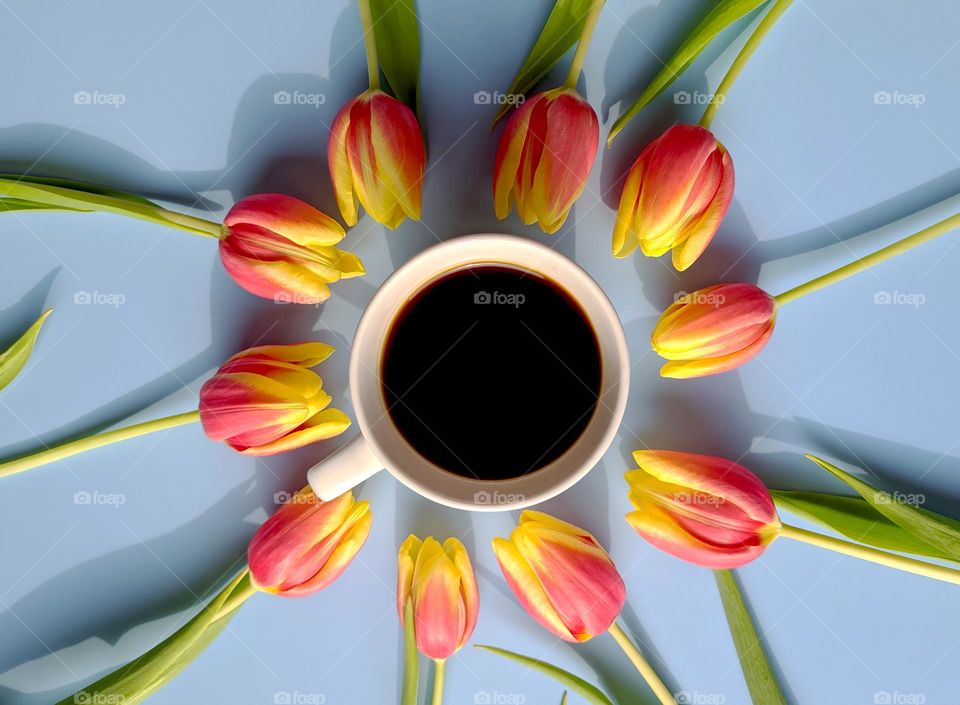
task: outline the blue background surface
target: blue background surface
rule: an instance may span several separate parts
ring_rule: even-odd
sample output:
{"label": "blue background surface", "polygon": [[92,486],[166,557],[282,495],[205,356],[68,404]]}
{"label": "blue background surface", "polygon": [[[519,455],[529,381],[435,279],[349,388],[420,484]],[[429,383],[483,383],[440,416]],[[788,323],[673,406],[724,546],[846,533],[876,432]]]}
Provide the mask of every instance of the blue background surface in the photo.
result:
{"label": "blue background surface", "polygon": [[[647,445],[741,458],[774,487],[841,489],[799,454],[806,450],[872,473],[877,484],[923,494],[928,508],[956,514],[960,460],[956,234],[784,308],[763,355],[734,374],[687,382],[661,380],[648,341],[651,325],[676,292],[724,280],[757,282],[776,293],[937,220],[960,207],[960,136],[957,132],[960,6],[951,2],[798,0],[770,34],[719,111],[714,130],[733,155],[738,181],[734,203],[706,257],[679,276],[663,260],[610,258],[609,243],[621,175],[643,145],[675,121],[697,121],[700,107],[676,103],[675,91],[704,94],[715,88],[756,15],[728,31],[598,159],[588,186],[562,231],[553,237],[493,215],[490,178],[498,132],[488,132],[491,107],[474,102],[475,92],[504,90],[548,13],[549,1],[493,0],[477,3],[418,0],[423,48],[423,106],[431,160],[424,191],[424,220],[388,232],[365,216],[344,241],[367,264],[368,276],[335,285],[333,298],[320,308],[277,305],[245,294],[224,274],[211,241],[113,216],[28,213],[3,215],[0,269],[0,340],[11,341],[47,306],[56,307],[26,372],[0,396],[0,446],[6,456],[119,422],[151,404],[147,417],[193,407],[197,383],[232,352],[257,341],[288,342],[315,337],[340,349],[320,370],[339,407],[351,412],[346,386],[349,340],[366,300],[395,267],[435,241],[475,231],[526,234],[573,257],[603,285],[623,318],[635,363],[629,409],[621,432],[603,461],[583,482],[543,508],[590,529],[611,550],[630,588],[626,624],[642,640],[672,690],[688,692],[691,702],[749,702],[711,574],[658,552],[633,534],[621,517],[629,509],[622,477],[632,449]],[[0,143],[1,168],[92,180],[221,215],[235,199],[263,190],[288,192],[336,213],[325,164],[326,129],[339,106],[365,87],[358,15],[352,2],[233,2],[229,0],[75,3],[7,0],[0,3],[7,66]],[[242,458],[190,426],[121,444],[6,480],[0,492],[0,703],[50,703],[145,650],[170,631],[243,555],[248,537],[274,508],[275,493],[302,486],[304,469],[353,435],[267,461]],[[505,586],[488,549],[491,537],[509,532],[515,515],[472,515],[431,505],[381,473],[358,491],[373,504],[375,526],[364,551],[327,592],[297,601],[257,594],[211,647],[151,703],[318,701],[330,704],[392,702],[398,693],[400,636],[394,609],[395,549],[408,533],[461,536],[475,558],[483,601],[474,643],[493,643],[557,662],[605,687],[624,703],[651,701],[631,667],[606,635],[577,648],[558,641],[530,621]],[[960,642],[960,602],[956,588],[783,540],[739,575],[793,704],[851,705],[881,701],[955,705]],[[580,85],[608,128],[710,3],[608,1]],[[468,647],[448,667],[447,703],[556,703],[559,685]],[[276,90],[323,96],[318,105],[277,105]],[[122,305],[76,303],[84,293],[122,296]],[[922,304],[877,304],[883,293],[911,295]],[[114,503],[78,503],[77,493],[116,495]],[[510,390],[501,390],[505,423],[523,423],[510,416]],[[76,103],[76,92],[119,97]],[[879,91],[914,99],[875,100]],[[544,86],[563,78],[565,61]]]}

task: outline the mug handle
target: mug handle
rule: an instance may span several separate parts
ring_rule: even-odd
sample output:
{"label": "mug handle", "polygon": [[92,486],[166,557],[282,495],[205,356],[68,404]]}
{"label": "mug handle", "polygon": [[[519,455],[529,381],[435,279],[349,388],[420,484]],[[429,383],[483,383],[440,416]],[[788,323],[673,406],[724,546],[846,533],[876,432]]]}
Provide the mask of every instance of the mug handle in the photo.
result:
{"label": "mug handle", "polygon": [[358,435],[331,455],[311,467],[307,473],[307,480],[315,495],[322,501],[332,500],[369,478],[384,468],[383,464],[374,454],[362,435]]}

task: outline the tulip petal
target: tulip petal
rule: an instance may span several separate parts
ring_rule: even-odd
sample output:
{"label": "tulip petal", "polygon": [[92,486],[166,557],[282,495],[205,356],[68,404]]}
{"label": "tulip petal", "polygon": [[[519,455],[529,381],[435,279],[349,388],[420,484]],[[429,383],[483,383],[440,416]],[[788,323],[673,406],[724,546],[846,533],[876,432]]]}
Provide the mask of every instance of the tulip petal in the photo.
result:
{"label": "tulip petal", "polygon": [[639,240],[636,233],[636,224],[638,200],[644,172],[642,159],[638,158],[628,172],[620,198],[613,237],[612,248],[614,256],[620,258],[630,255],[639,246]]}
{"label": "tulip petal", "polygon": [[454,538],[448,538],[443,544],[443,549],[455,566],[460,579],[460,594],[463,604],[465,619],[458,640],[458,648],[462,647],[469,639],[475,629],[479,612],[479,593],[474,570],[468,554],[462,543]]}
{"label": "tulip petal", "polygon": [[[296,429],[272,441],[248,447],[235,446],[235,449],[246,455],[257,456],[273,455],[291,450],[339,435],[351,425],[350,419],[342,412],[336,409],[326,409],[311,416],[306,422]],[[227,441],[233,446],[233,442]]]}
{"label": "tulip petal", "polygon": [[531,113],[534,104],[542,98],[536,96],[519,107],[509,118],[499,142],[494,167],[494,201],[496,217],[501,220],[506,218],[510,212],[512,192],[517,181],[521,155],[526,138]]}
{"label": "tulip petal", "polygon": [[297,244],[307,247],[336,245],[344,236],[344,231],[340,224],[304,201],[286,195],[268,193],[249,196],[238,201],[230,210],[224,219],[224,223],[228,228],[245,224],[251,224],[278,233]]}
{"label": "tulip petal", "polygon": [[326,360],[335,352],[335,348],[327,344],[313,341],[281,345],[264,345],[252,347],[244,350],[229,358],[228,362],[251,357],[259,357],[291,363],[307,368],[311,368]]}
{"label": "tulip petal", "polygon": [[275,428],[281,433],[286,429],[291,430],[308,419],[308,411],[302,399],[291,398],[289,387],[261,376],[247,373],[227,374],[218,373],[204,384],[200,393],[200,416],[205,434],[214,441],[225,441],[242,434],[266,434],[265,441],[276,436]]}
{"label": "tulip petal", "polygon": [[422,176],[424,171],[425,153],[420,127],[413,112],[403,103],[382,93],[377,93],[371,97],[371,138],[379,175],[392,193],[402,213],[414,220],[420,220],[421,206]]}
{"label": "tulip petal", "polygon": [[723,356],[690,360],[680,360],[668,362],[661,367],[660,374],[663,378],[687,379],[723,373],[737,368],[744,364],[757,355],[767,343],[773,331],[773,324],[771,323],[767,330],[757,338],[755,342],[736,352]]}
{"label": "tulip petal", "polygon": [[429,658],[446,659],[459,648],[459,640],[467,617],[460,596],[460,577],[455,567],[439,542],[429,536],[423,543],[418,552],[413,583],[414,599],[414,615],[418,649]]}
{"label": "tulip petal", "polygon": [[334,192],[341,215],[349,227],[357,224],[358,214],[358,203],[356,194],[354,190],[347,145],[347,136],[350,126],[350,114],[358,98],[349,102],[341,108],[333,121],[327,143],[328,165]]}
{"label": "tulip petal", "polygon": [[689,223],[681,235],[679,244],[673,248],[672,261],[677,271],[684,271],[696,261],[712,240],[730,205],[734,192],[735,180],[732,160],[724,147],[718,143],[713,159],[719,160],[721,173],[719,177],[719,183],[709,203],[700,216]]}
{"label": "tulip petal", "polygon": [[549,235],[559,229],[573,204],[583,191],[593,165],[599,141],[599,126],[595,112],[574,90],[564,90],[551,95],[550,100],[546,101],[544,147],[542,155],[537,166],[531,193],[532,207],[543,230]]}
{"label": "tulip petal", "polygon": [[559,614],[555,610],[537,576],[518,549],[511,542],[501,538],[494,538],[493,549],[506,581],[524,608],[537,622],[560,638],[570,642],[578,640],[565,625]]}
{"label": "tulip petal", "polygon": [[406,603],[411,594],[417,557],[423,542],[415,535],[411,534],[401,545],[398,551],[397,605],[401,626],[404,622]]}

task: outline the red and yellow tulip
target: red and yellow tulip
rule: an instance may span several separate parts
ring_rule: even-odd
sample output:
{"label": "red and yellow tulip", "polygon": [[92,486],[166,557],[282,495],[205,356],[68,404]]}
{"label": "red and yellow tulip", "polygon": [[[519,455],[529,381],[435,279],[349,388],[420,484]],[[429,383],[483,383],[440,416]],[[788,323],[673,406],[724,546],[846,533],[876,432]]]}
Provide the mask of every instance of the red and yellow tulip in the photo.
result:
{"label": "red and yellow tulip", "polygon": [[371,88],[342,107],[333,122],[328,140],[328,164],[338,205],[343,218],[349,226],[355,225],[358,218],[358,203],[378,222],[395,229],[406,217],[419,221],[421,215],[422,181],[425,163],[425,151],[421,130],[413,111],[401,102],[376,88]]}
{"label": "red and yellow tulip", "polygon": [[658,257],[671,250],[673,266],[682,272],[695,262],[713,238],[731,202],[734,189],[734,171],[730,155],[709,130],[693,125],[677,125],[670,128],[643,150],[628,172],[621,196],[613,237],[613,256],[624,257],[630,254],[639,246],[645,256]]}
{"label": "red and yellow tulip", "polygon": [[493,549],[507,582],[527,612],[541,625],[562,639],[569,641],[585,641],[610,629],[625,603],[625,586],[611,558],[595,538],[583,529],[541,512],[526,510],[521,514],[519,524],[508,539],[494,538]]}
{"label": "red and yellow tulip", "polygon": [[494,169],[493,185],[496,217],[503,219],[508,216],[513,201],[524,224],[538,223],[545,233],[554,233],[562,226],[574,202],[583,191],[594,161],[599,139],[599,129],[597,117],[593,109],[573,88],[562,87],[536,95],[522,104],[509,118],[498,147]]}
{"label": "red and yellow tulip", "polygon": [[405,605],[412,599],[414,627],[418,651],[435,660],[444,660],[461,648],[470,639],[476,624],[479,607],[479,595],[475,576],[469,557],[463,544],[455,538],[448,538],[442,544],[432,537],[421,539],[411,534],[400,547],[398,554],[397,607],[402,624],[405,619]]}
{"label": "red and yellow tulip", "polygon": [[326,409],[332,398],[322,389],[322,378],[310,369],[327,358],[335,350],[330,346],[315,341],[290,345],[267,345],[250,348],[231,357],[201,389],[199,415],[206,435],[213,440],[225,442],[237,451],[249,455],[270,455],[283,452],[338,435],[350,425],[350,419],[338,409]]}
{"label": "red and yellow tulip", "polygon": [[661,369],[660,374],[665,377],[678,378],[689,378],[721,373],[738,367],[757,355],[769,339],[774,329],[777,307],[775,299],[762,289],[746,283],[731,283],[707,287],[681,297],[662,314],[651,336],[652,347],[656,353],[669,361]]}
{"label": "red and yellow tulip", "polygon": [[259,590],[286,597],[302,596],[322,590],[339,577],[356,555],[366,540],[372,524],[372,516],[367,501],[357,502],[350,491],[326,503],[317,498],[307,486],[277,510],[255,533],[248,546],[248,563],[253,586]]}
{"label": "red and yellow tulip", "polygon": [[630,499],[636,509],[625,517],[636,532],[659,549],[692,563],[712,568],[734,568],[757,558],[777,536],[781,526],[772,497],[760,479],[741,465],[719,457],[661,450],[633,452],[639,468],[626,473]]}
{"label": "red and yellow tulip", "polygon": [[283,303],[319,303],[330,297],[329,283],[365,274],[363,265],[355,255],[334,247],[344,238],[344,231],[340,224],[301,200],[281,194],[260,194],[241,199],[230,210],[225,218],[219,249],[221,260],[226,270],[241,287],[256,295]]}

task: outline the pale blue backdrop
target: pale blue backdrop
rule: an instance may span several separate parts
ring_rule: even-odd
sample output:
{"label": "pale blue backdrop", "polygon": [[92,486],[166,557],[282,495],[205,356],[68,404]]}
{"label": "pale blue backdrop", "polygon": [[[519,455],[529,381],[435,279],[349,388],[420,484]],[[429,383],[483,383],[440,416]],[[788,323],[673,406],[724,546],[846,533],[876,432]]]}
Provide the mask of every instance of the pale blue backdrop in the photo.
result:
{"label": "pale blue backdrop", "polygon": [[[664,261],[610,258],[609,243],[620,177],[641,146],[675,121],[694,121],[757,16],[736,24],[598,158],[591,178],[566,227],[553,237],[493,215],[489,181],[499,131],[489,132],[491,107],[475,100],[476,92],[504,90],[552,4],[545,0],[419,1],[423,47],[423,109],[431,159],[424,195],[425,220],[388,232],[365,216],[344,242],[367,264],[368,276],[337,285],[327,305],[295,308],[253,298],[228,279],[209,240],[113,216],[27,213],[1,216],[0,340],[11,341],[48,305],[55,308],[27,371],[0,396],[0,446],[5,456],[118,422],[153,404],[152,414],[181,412],[195,404],[195,383],[232,352],[257,341],[290,342],[315,336],[340,348],[321,370],[340,407],[352,411],[345,385],[351,333],[374,288],[398,265],[437,240],[477,231],[502,231],[535,237],[579,261],[608,291],[625,323],[634,361],[631,403],[621,432],[600,467],[545,509],[591,529],[612,552],[630,588],[626,624],[644,642],[670,687],[695,703],[747,704],[747,694],[710,573],[659,553],[628,530],[623,472],[641,444],[740,457],[775,487],[841,489],[798,454],[808,450],[869,473],[883,486],[922,494],[928,508],[955,514],[960,490],[960,326],[957,315],[957,234],[783,309],[772,341],[757,360],[734,374],[688,382],[661,380],[647,340],[652,323],[676,292],[724,280],[747,280],[778,292],[931,222],[960,206],[960,135],[957,130],[960,5],[944,0],[922,2],[798,0],[768,37],[720,110],[714,129],[733,155],[737,176],[736,199],[707,256],[679,277]],[[0,168],[89,179],[221,215],[237,197],[264,190],[289,192],[336,213],[325,164],[326,129],[339,106],[365,86],[357,10],[351,2],[192,0],[81,3],[0,1],[6,61],[0,133]],[[302,486],[304,468],[352,436],[264,462],[241,457],[187,427],[102,450],[2,482],[0,504],[0,702],[50,703],[142,652],[171,630],[243,555],[247,538],[274,507],[275,494]],[[491,537],[508,532],[517,517],[441,510],[381,474],[358,491],[373,506],[375,525],[366,547],[341,580],[323,594],[295,601],[257,594],[207,652],[151,701],[158,703],[387,703],[397,698],[400,637],[393,602],[396,547],[409,532],[461,536],[475,558],[483,601],[474,643],[493,643],[551,660],[605,686],[622,704],[652,701],[608,636],[573,648],[535,626],[507,590],[488,550]],[[852,705],[891,702],[955,705],[960,654],[960,598],[956,588],[783,541],[739,573],[772,658],[794,705]],[[608,128],[710,2],[611,0],[602,15],[580,85]],[[468,647],[449,663],[447,703],[558,703],[559,685]],[[285,105],[273,99],[278,90],[307,96]]]}

